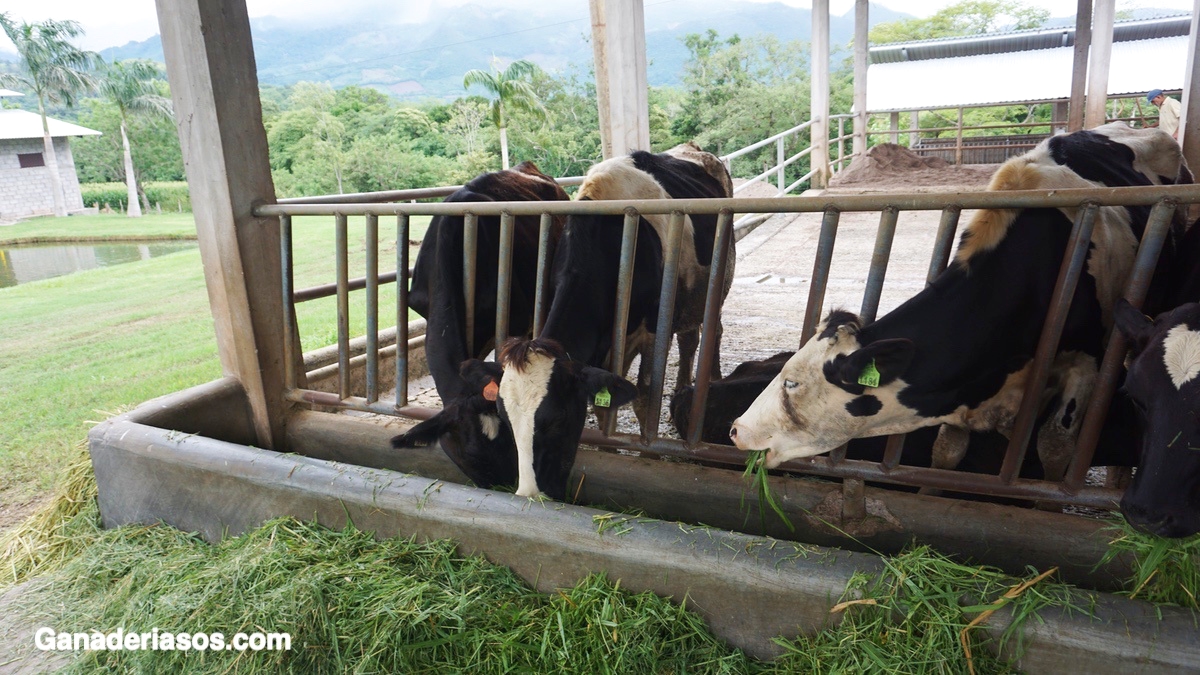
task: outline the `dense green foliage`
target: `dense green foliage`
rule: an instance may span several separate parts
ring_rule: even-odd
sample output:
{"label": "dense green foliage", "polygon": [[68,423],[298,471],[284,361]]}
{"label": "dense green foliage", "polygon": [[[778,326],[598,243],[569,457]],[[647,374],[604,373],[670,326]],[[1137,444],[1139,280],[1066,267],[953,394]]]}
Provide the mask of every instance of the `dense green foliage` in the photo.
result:
{"label": "dense green foliage", "polygon": [[[166,182],[146,182],[139,184],[153,212],[159,208],[163,211],[191,211],[190,194],[185,181],[168,181]],[[103,209],[106,204],[113,211],[126,209],[127,192],[125,183],[111,182],[81,183],[81,192],[85,206],[90,207],[96,206]]]}
{"label": "dense green foliage", "polygon": [[965,0],[944,8],[927,18],[915,18],[879,24],[872,28],[869,34],[870,44],[883,44],[939,38],[973,35],[1004,30],[1021,30],[1042,27],[1050,16],[1049,10],[1026,5],[1018,0]]}

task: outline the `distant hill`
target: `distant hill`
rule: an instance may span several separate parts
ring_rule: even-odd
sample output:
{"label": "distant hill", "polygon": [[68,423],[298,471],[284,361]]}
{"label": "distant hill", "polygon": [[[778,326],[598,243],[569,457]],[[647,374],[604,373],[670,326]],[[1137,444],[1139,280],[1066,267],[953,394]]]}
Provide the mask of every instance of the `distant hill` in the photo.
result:
{"label": "distant hill", "polygon": [[[284,85],[303,80],[327,81],[336,86],[357,85],[372,86],[402,98],[452,98],[462,95],[462,76],[468,69],[487,68],[492,55],[508,60],[527,57],[549,71],[563,72],[573,63],[585,76],[591,66],[590,23],[585,6],[564,8],[551,2],[532,10],[516,10],[475,5],[446,8],[434,3],[428,20],[419,24],[389,25],[385,18],[370,26],[358,21],[337,25],[311,25],[269,17],[251,20],[259,78],[262,83]],[[686,3],[648,4],[645,10],[649,82],[654,86],[679,84],[687,51],[680,39],[687,34],[716,29],[722,37],[773,34],[782,39],[809,41],[811,33],[811,11],[775,3],[755,3],[732,0],[693,0]],[[101,51],[105,59],[145,58],[163,61],[160,37],[154,37]],[[835,49],[849,44],[853,34],[853,11],[831,19],[831,43]],[[912,16],[871,4],[871,25]]]}

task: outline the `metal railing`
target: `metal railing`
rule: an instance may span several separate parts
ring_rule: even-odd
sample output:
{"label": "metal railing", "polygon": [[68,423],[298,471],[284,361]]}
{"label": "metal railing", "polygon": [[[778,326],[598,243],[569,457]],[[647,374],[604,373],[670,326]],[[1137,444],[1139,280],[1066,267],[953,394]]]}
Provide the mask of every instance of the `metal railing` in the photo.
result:
{"label": "metal railing", "polygon": [[[420,419],[431,417],[437,410],[408,404],[408,236],[411,216],[463,215],[468,236],[483,216],[500,216],[502,230],[511,230],[515,216],[539,215],[544,230],[553,215],[580,214],[624,215],[627,224],[646,214],[671,214],[673,230],[681,228],[684,214],[718,214],[720,218],[696,375],[690,438],[680,439],[661,437],[656,422],[647,426],[645,437],[586,428],[582,442],[609,448],[635,449],[645,454],[683,458],[714,465],[743,468],[746,454],[733,448],[698,441],[712,374],[708,366],[714,345],[709,339],[719,315],[719,280],[728,261],[727,239],[732,233],[732,210],[766,213],[822,213],[822,221],[800,343],[812,336],[821,317],[840,213],[879,212],[880,224],[862,303],[862,315],[873,317],[879,304],[898,216],[901,211],[941,211],[941,220],[930,260],[929,281],[946,269],[962,210],[983,208],[1078,207],[1080,216],[1076,220],[1001,471],[995,476],[900,464],[902,441],[892,439],[881,462],[849,460],[841,453],[784,463],[782,469],[843,479],[847,496],[861,500],[861,480],[1113,509],[1120,494],[1118,490],[1083,485],[1126,347],[1117,333],[1110,339],[1091,402],[1084,415],[1077,452],[1062,483],[1020,478],[1017,473],[1028,446],[1035,417],[1074,288],[1083,269],[1098,206],[1153,206],[1124,296],[1140,307],[1177,205],[1200,203],[1200,185],[1007,192],[886,194],[730,199],[558,202],[379,204],[281,204],[258,207],[256,215],[279,219],[282,235],[285,326],[286,397],[292,401]],[[298,388],[291,328],[295,321],[295,294],[291,282],[291,218],[298,215],[332,217],[336,233],[339,378],[337,394]],[[397,328],[394,402],[380,401],[378,350],[369,344],[365,353],[367,389],[360,396],[350,391],[349,338],[346,319],[351,289],[346,231],[348,215],[367,218],[367,259],[363,285],[369,333],[378,329],[378,218],[395,218],[399,290],[394,310]],[[671,325],[674,303],[660,301],[660,328],[656,335],[653,381],[660,394],[672,335],[661,327]],[[624,335],[633,266],[621,260],[613,335]],[[540,238],[537,276],[545,278],[548,238]],[[623,249],[626,258],[636,245],[636,227],[624,227]],[[509,285],[498,283],[497,307],[508,307]],[[677,256],[679,237],[668,237],[663,257]],[[507,312],[497,312],[496,334],[507,335]],[[502,251],[500,277],[508,279],[511,257]],[[473,237],[467,236],[463,261],[474,261]],[[545,312],[545,288],[538,286],[535,306]],[[473,291],[467,291],[468,316],[473,316]],[[663,294],[675,287],[664,279]]]}

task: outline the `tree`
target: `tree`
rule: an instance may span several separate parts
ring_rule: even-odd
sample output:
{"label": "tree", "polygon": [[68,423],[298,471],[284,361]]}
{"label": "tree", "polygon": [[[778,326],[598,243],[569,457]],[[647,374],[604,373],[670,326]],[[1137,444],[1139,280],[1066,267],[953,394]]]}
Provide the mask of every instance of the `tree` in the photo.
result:
{"label": "tree", "polygon": [[95,88],[95,82],[90,73],[99,62],[99,56],[93,52],[80,50],[68,41],[84,34],[78,22],[49,20],[32,24],[26,23],[16,24],[7,13],[0,13],[0,23],[9,39],[14,43],[21,58],[21,69],[16,73],[0,73],[0,86],[21,87],[33,91],[37,99],[38,110],[42,120],[45,161],[50,171],[55,216],[62,217],[66,215],[66,206],[57,159],[47,120],[46,107],[47,103],[60,103],[72,107],[78,94]]}
{"label": "tree", "polygon": [[506,107],[526,111],[546,119],[545,108],[537,97],[530,82],[524,78],[534,76],[538,69],[536,65],[526,60],[513,61],[503,72],[496,69],[494,64],[491,72],[476,69],[465,73],[463,83],[464,89],[468,89],[473,85],[479,85],[496,98],[492,103],[492,118],[500,134],[502,168],[509,168]]}
{"label": "tree", "polygon": [[870,30],[869,41],[873,44],[882,44],[981,34],[995,31],[1005,28],[1020,30],[1041,27],[1049,17],[1049,10],[1027,6],[1018,0],[965,0],[942,9],[928,18],[916,18],[878,24]]}
{"label": "tree", "polygon": [[159,93],[157,84],[161,74],[157,65],[150,61],[137,59],[113,62],[105,67],[99,85],[100,94],[114,105],[119,115],[123,157],[124,173],[128,197],[128,217],[138,217],[142,215],[138,197],[139,193],[128,134],[128,123],[133,116],[159,117],[172,117],[173,113],[170,101]]}

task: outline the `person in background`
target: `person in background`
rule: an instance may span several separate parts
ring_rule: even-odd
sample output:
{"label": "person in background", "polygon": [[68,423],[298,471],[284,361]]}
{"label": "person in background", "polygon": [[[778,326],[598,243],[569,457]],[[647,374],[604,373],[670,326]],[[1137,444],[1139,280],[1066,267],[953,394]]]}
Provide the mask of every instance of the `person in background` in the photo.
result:
{"label": "person in background", "polygon": [[1149,126],[1157,126],[1177,140],[1179,123],[1181,112],[1181,105],[1179,101],[1165,95],[1161,89],[1154,89],[1147,93],[1147,99],[1159,108],[1159,115],[1158,122]]}

